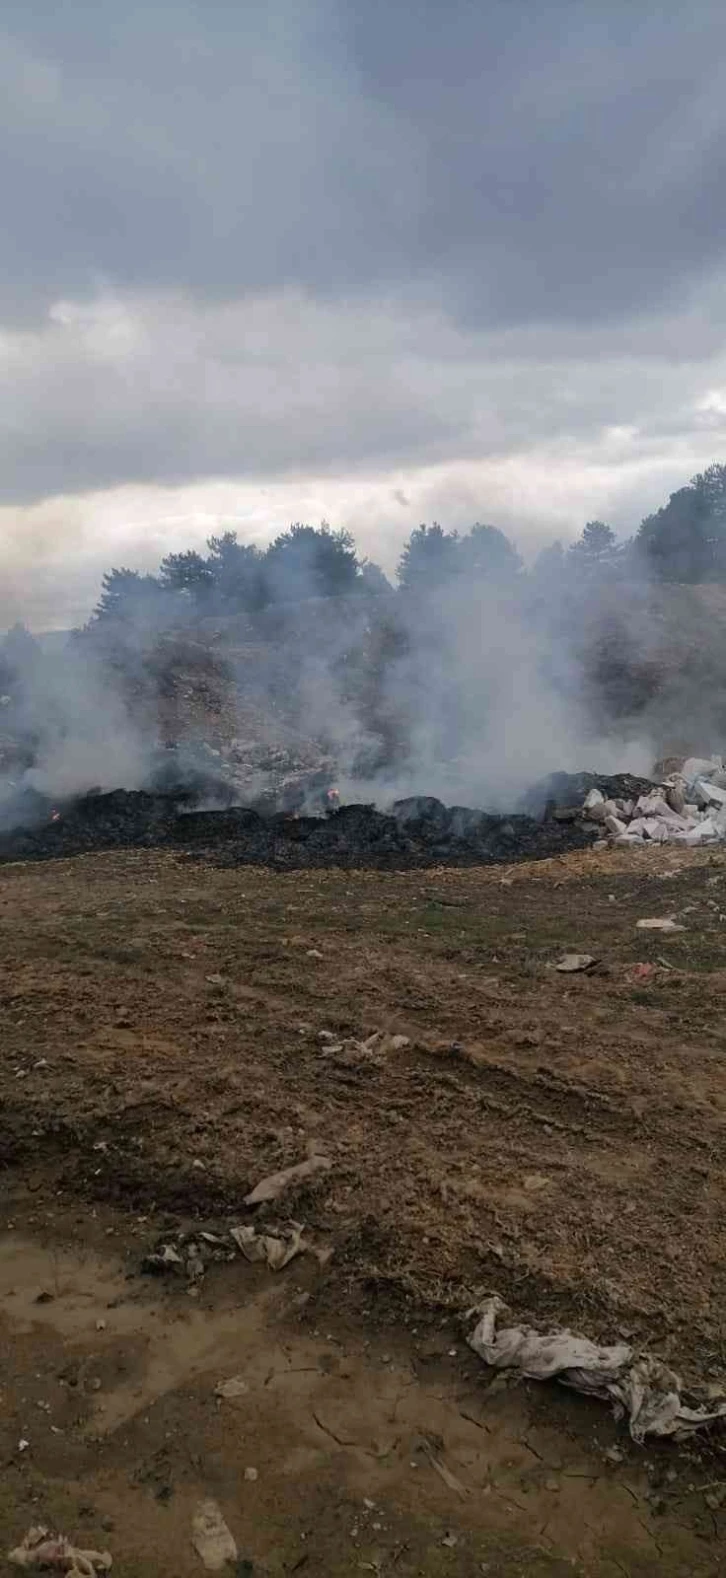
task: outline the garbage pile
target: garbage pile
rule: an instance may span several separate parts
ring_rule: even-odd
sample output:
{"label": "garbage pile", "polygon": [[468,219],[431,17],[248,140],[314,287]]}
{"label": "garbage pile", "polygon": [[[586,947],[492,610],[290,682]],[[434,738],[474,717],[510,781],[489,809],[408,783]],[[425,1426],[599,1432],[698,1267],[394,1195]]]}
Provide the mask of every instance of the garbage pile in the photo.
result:
{"label": "garbage pile", "polygon": [[596,786],[590,788],[582,803],[584,819],[601,832],[603,841],[621,847],[654,843],[677,843],[690,847],[726,840],[726,768],[721,757],[703,758],[685,759],[679,768],[640,794],[611,796]]}
{"label": "garbage pile", "polygon": [[409,870],[434,865],[462,866],[539,859],[588,847],[592,835],[582,817],[578,822],[539,821],[524,815],[500,816],[465,807],[447,807],[430,796],[397,801],[387,814],[365,804],[339,806],[330,801],[324,814],[262,813],[249,806],[220,807],[218,802],[208,810],[209,795],[188,788],[175,792],[116,791],[86,795],[55,804],[36,796],[31,819],[0,833],[0,861],[60,858],[112,848],[172,847],[224,866],[261,865],[282,869],[327,867]]}

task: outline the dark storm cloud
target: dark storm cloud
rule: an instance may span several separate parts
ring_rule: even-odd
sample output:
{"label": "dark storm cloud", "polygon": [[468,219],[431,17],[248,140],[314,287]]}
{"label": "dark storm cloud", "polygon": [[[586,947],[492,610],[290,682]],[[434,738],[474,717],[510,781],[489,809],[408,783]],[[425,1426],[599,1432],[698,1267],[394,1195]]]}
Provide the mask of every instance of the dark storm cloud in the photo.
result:
{"label": "dark storm cloud", "polygon": [[686,9],[639,0],[447,0],[288,0],[231,0],[70,3],[46,0],[7,0],[1,15],[0,82],[4,100],[0,177],[4,195],[0,309],[30,318],[59,297],[82,298],[104,287],[143,292],[182,287],[216,299],[296,284],[326,298],[400,291],[444,303],[448,313],[466,323],[599,320],[650,310],[720,264],[725,240],[726,10],[720,0],[698,0]]}
{"label": "dark storm cloud", "polygon": [[[611,514],[624,529],[722,448],[726,430],[726,205],[726,9],[721,0],[696,0],[687,8],[637,0],[167,0],[6,0],[0,11],[0,181],[3,191],[0,303],[0,556],[10,563],[16,595],[26,571],[63,527],[73,587],[90,557],[105,557],[110,517],[94,515],[105,489],[145,488],[152,517],[154,487],[217,489],[232,478],[243,488],[279,487],[278,510],[318,507],[374,537],[404,535],[407,504],[461,524],[474,515],[538,533],[580,529],[582,511]],[[113,524],[113,555],[118,563],[144,540],[147,507],[137,500],[128,534]]]}

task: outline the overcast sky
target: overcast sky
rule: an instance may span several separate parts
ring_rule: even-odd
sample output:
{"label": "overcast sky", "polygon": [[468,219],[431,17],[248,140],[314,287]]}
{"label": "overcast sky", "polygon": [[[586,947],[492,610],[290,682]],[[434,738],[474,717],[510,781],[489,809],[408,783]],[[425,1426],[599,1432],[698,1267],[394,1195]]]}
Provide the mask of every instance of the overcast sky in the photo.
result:
{"label": "overcast sky", "polygon": [[721,0],[596,0],[56,0],[4,0],[0,21],[2,240],[0,262],[0,625],[22,616],[41,629],[84,619],[108,565],[153,566],[168,548],[199,544],[221,525],[262,543],[295,518],[352,527],[363,550],[393,568],[404,536],[422,519],[464,528],[478,518],[508,529],[528,556],[551,536],[572,537],[595,515],[626,531],[711,458],[726,460],[726,7]]}

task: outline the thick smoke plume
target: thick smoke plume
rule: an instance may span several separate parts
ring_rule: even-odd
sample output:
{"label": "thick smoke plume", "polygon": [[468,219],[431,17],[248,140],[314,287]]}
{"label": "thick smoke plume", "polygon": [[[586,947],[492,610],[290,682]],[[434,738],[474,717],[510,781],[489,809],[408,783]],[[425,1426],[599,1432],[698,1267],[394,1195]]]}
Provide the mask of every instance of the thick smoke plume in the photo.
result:
{"label": "thick smoke plume", "polygon": [[587,700],[584,669],[566,634],[549,630],[532,605],[529,588],[506,584],[487,587],[455,584],[404,609],[405,650],[386,673],[383,692],[386,707],[399,718],[406,747],[393,774],[384,768],[376,775],[379,793],[384,781],[389,794],[434,794],[447,802],[511,810],[536,780],[556,770],[575,771],[586,765],[594,770],[644,771],[652,758],[650,740],[629,737],[615,722],[595,718]]}
{"label": "thick smoke plume", "polygon": [[[511,550],[492,574],[450,575],[393,591],[380,575],[356,578],[333,595],[320,595],[320,575],[293,534],[294,553],[271,555],[275,596],[233,613],[208,590],[195,601],[186,585],[161,592],[151,578],[135,589],[135,602],[116,608],[50,656],[20,629],[10,633],[0,657],[0,825],[13,825],[36,805],[94,790],[190,787],[203,805],[277,801],[288,777],[300,780],[297,809],[319,806],[305,791],[306,776],[338,785],[342,800],[370,800],[383,807],[402,796],[425,795],[484,809],[515,810],[535,782],[555,770],[648,773],[657,754],[720,750],[726,735],[719,587],[659,586],[640,569],[616,563],[604,574],[564,574],[557,555],[525,575]],[[262,576],[261,559],[236,559],[228,542],[224,551],[246,578]],[[340,541],[333,567],[344,584]]]}
{"label": "thick smoke plume", "polygon": [[0,825],[8,825],[35,796],[59,800],[94,789],[139,788],[148,776],[151,738],[141,718],[135,720],[121,690],[99,660],[70,641],[51,656],[30,638],[13,631],[0,660],[3,670],[0,709]]}

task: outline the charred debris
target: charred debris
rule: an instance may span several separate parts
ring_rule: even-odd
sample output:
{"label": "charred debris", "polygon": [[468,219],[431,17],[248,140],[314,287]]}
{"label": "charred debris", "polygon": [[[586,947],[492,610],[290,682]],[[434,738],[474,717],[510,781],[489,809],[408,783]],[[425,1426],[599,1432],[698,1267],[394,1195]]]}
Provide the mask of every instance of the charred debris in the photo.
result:
{"label": "charred debris", "polygon": [[[325,867],[401,869],[440,864],[459,866],[543,858],[590,845],[593,835],[584,822],[520,814],[504,816],[464,807],[447,807],[435,798],[420,796],[396,801],[388,812],[363,803],[338,806],[333,798],[316,814],[301,814],[291,809],[232,805],[203,808],[213,792],[210,784],[201,802],[198,788],[90,793],[55,806],[35,795],[22,824],[0,834],[0,861],[41,860],[121,848],[176,848],[223,866],[260,865],[286,869]],[[322,800],[328,792],[321,786],[316,787]]]}

